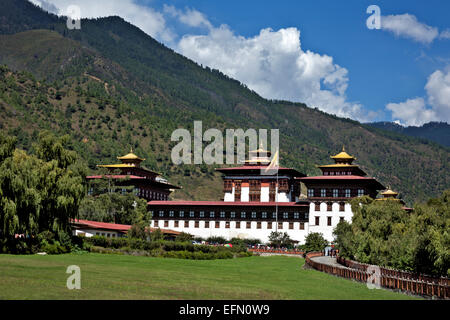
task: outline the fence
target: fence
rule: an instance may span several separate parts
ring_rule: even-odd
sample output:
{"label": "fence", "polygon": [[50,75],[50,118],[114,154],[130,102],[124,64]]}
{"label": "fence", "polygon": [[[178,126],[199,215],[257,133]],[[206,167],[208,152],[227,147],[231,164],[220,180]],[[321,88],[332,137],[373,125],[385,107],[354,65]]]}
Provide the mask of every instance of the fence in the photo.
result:
{"label": "fence", "polygon": [[[378,267],[380,271],[380,286],[391,289],[394,289],[419,295],[436,297],[446,299],[450,299],[449,278],[434,278],[429,276],[419,275],[407,272],[390,269],[388,268]],[[374,274],[367,271],[368,265],[338,257],[337,262],[343,266],[336,266],[320,263],[311,259],[318,256],[323,256],[323,252],[312,252],[307,254],[305,260],[308,265],[317,270],[338,276],[362,282],[371,283],[371,281],[368,282],[369,277],[374,278]]]}
{"label": "fence", "polygon": [[289,250],[271,249],[257,249],[253,248],[247,250],[252,252],[259,253],[269,253],[286,254],[294,254],[303,255],[304,253],[303,251]]}

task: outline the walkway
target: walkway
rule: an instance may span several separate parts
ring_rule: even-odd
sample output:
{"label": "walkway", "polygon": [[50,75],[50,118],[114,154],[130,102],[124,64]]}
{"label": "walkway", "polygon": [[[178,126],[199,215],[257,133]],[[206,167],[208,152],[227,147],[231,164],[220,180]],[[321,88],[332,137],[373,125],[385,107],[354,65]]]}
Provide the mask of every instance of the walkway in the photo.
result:
{"label": "walkway", "polygon": [[346,268],[340,264],[336,262],[336,258],[327,256],[320,256],[316,257],[312,257],[311,260],[312,260],[319,263],[324,264],[335,267],[335,266],[342,267]]}

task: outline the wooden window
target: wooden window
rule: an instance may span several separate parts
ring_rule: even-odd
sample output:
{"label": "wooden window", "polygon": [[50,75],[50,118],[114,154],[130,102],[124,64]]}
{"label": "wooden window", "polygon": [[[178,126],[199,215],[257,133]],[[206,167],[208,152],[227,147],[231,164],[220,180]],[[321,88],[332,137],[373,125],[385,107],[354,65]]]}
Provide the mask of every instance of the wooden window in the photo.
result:
{"label": "wooden window", "polygon": [[315,205],[315,211],[320,211],[320,203],[316,202]]}
{"label": "wooden window", "polygon": [[205,216],[205,212],[204,211],[200,211],[199,216],[200,218],[204,218]]}
{"label": "wooden window", "polygon": [[205,221],[205,228],[209,228],[210,226],[209,221]]}
{"label": "wooden window", "polygon": [[330,226],[332,225],[332,217],[328,216],[330,217],[327,217],[327,225]]}
{"label": "wooden window", "polygon": [[184,226],[185,228],[189,228],[189,221],[184,221]]}
{"label": "wooden window", "polygon": [[320,217],[315,217],[315,225],[318,226],[320,221]]}
{"label": "wooden window", "polygon": [[215,217],[215,213],[216,212],[212,211],[210,213],[210,218],[214,218]]}
{"label": "wooden window", "polygon": [[164,211],[159,211],[159,217],[163,217],[164,215]]}
{"label": "wooden window", "polygon": [[251,212],[251,217],[252,219],[256,219],[256,212]]}
{"label": "wooden window", "polygon": [[241,218],[246,218],[246,212],[241,212]]}
{"label": "wooden window", "polygon": [[283,228],[283,223],[282,222],[278,222],[278,229],[282,230]]}
{"label": "wooden window", "polygon": [[195,228],[199,228],[199,221],[195,221],[194,226]]}
{"label": "wooden window", "polygon": [[277,218],[277,213],[275,212],[272,213],[272,218],[275,219]]}
{"label": "wooden window", "polygon": [[220,213],[220,218],[225,218],[225,213],[226,212],[222,211]]}
{"label": "wooden window", "polygon": [[261,222],[257,222],[257,229],[261,229]]}
{"label": "wooden window", "polygon": [[340,222],[343,222],[344,221],[344,217],[340,217]]}
{"label": "wooden window", "polygon": [[267,212],[262,212],[262,219],[267,219]]}
{"label": "wooden window", "polygon": [[275,193],[269,193],[269,200],[270,202],[274,202],[276,201],[276,197]]}
{"label": "wooden window", "polygon": [[300,230],[304,230],[304,223],[302,222],[300,222]]}
{"label": "wooden window", "polygon": [[329,202],[327,204],[327,211],[332,211],[332,204],[333,203]]}
{"label": "wooden window", "polygon": [[167,228],[169,223],[167,222],[169,221],[164,221],[164,227]]}
{"label": "wooden window", "polygon": [[160,221],[156,220],[154,222],[154,227],[158,227],[159,226],[159,222]]}
{"label": "wooden window", "polygon": [[175,221],[174,223],[174,227],[177,228],[179,227],[179,221]]}
{"label": "wooden window", "polygon": [[283,219],[288,219],[289,217],[289,216],[288,212],[283,212]]}
{"label": "wooden window", "polygon": [[364,189],[358,189],[358,196],[363,196],[364,194]]}
{"label": "wooden window", "polygon": [[184,217],[184,211],[179,211],[179,217]]}
{"label": "wooden window", "polygon": [[308,192],[307,190],[308,197],[314,197],[314,189],[308,189]]}
{"label": "wooden window", "polygon": [[344,202],[340,202],[339,205],[339,211],[343,212],[344,210],[345,212],[345,203]]}
{"label": "wooden window", "polygon": [[351,193],[350,189],[345,189],[345,197],[349,198],[350,196],[351,198]]}
{"label": "wooden window", "polygon": [[235,200],[233,201],[238,202],[242,201],[241,200],[241,193],[239,192],[238,194],[235,190]]}
{"label": "wooden window", "polygon": [[268,222],[267,225],[267,229],[272,229],[272,225],[273,223],[272,222]]}
{"label": "wooden window", "polygon": [[241,226],[241,223],[242,222],[238,221],[236,223],[236,227],[238,230]]}
{"label": "wooden window", "polygon": [[298,212],[294,212],[294,219],[299,219],[299,213]]}
{"label": "wooden window", "polygon": [[246,222],[246,227],[247,229],[251,229],[251,222],[247,221],[249,222]]}
{"label": "wooden window", "polygon": [[215,224],[215,228],[220,228],[220,221],[216,221]]}
{"label": "wooden window", "polygon": [[339,194],[339,190],[337,189],[333,189],[333,197],[337,198]]}
{"label": "wooden window", "polygon": [[236,217],[236,213],[235,212],[231,212],[230,214],[230,218],[235,218]]}
{"label": "wooden window", "polygon": [[169,217],[174,217],[174,211],[169,211]]}
{"label": "wooden window", "polygon": [[230,223],[231,222],[227,221],[225,223],[225,228],[229,229],[230,227]]}
{"label": "wooden window", "polygon": [[289,229],[293,229],[294,228],[294,224],[295,223],[291,222],[289,224]]}
{"label": "wooden window", "polygon": [[326,189],[321,189],[321,197],[326,197]]}
{"label": "wooden window", "polygon": [[192,219],[194,216],[194,211],[190,211],[189,215]]}

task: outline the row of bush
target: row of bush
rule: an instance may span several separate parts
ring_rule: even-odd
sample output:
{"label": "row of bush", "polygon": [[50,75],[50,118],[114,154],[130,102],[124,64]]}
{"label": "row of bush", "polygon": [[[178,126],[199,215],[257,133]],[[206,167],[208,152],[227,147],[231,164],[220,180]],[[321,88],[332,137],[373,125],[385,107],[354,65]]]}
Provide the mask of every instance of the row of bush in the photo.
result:
{"label": "row of bush", "polygon": [[209,259],[223,259],[237,257],[246,257],[252,255],[247,250],[245,246],[237,245],[232,247],[216,246],[197,244],[193,244],[190,242],[168,241],[168,240],[149,241],[141,239],[131,238],[107,238],[100,236],[92,237],[83,239],[88,245],[92,246],[91,252],[132,254],[139,255],[166,257],[189,259],[198,259],[202,260]]}
{"label": "row of bush", "polygon": [[200,251],[189,251],[185,250],[175,251],[166,251],[160,248],[156,249],[149,250],[145,250],[133,249],[129,247],[117,248],[107,248],[96,246],[91,247],[91,252],[97,253],[114,254],[129,255],[140,256],[157,257],[174,258],[183,259],[200,260],[204,260],[225,259],[247,257],[252,256],[252,252],[233,252],[230,250],[224,250],[216,252],[210,252],[208,253]]}

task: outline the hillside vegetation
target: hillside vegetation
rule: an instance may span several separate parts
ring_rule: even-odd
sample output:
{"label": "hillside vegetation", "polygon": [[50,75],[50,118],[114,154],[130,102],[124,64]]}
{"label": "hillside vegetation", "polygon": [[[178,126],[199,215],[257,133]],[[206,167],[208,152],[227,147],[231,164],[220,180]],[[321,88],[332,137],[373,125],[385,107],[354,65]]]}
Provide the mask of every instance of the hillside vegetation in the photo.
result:
{"label": "hillside vegetation", "polygon": [[194,120],[203,120],[203,130],[210,128],[280,129],[281,163],[310,175],[320,173],[314,165],[330,163],[329,156],[340,151],[343,145],[357,158],[357,162],[369,175],[374,176],[382,183],[400,191],[404,199],[410,203],[436,196],[449,186],[449,149],[428,141],[384,131],[358,122],[329,115],[300,103],[266,100],[236,81],[215,70],[200,66],[154,40],[136,27],[117,17],[83,20],[81,30],[67,30],[65,20],[46,13],[24,0],[6,0],[0,3],[0,64],[5,64],[0,75],[0,125],[6,132],[17,136],[21,147],[28,149],[41,129],[49,129],[58,134],[69,133],[72,138],[72,146],[86,161],[90,169],[94,170],[96,164],[117,161],[116,157],[127,153],[132,146],[139,155],[147,159],[144,165],[163,174],[173,183],[182,185],[183,189],[174,194],[174,198],[219,199],[222,195],[220,177],[214,170],[215,166],[176,166],[171,163],[170,152],[175,143],[169,141],[172,131],[180,126],[192,130]]}

